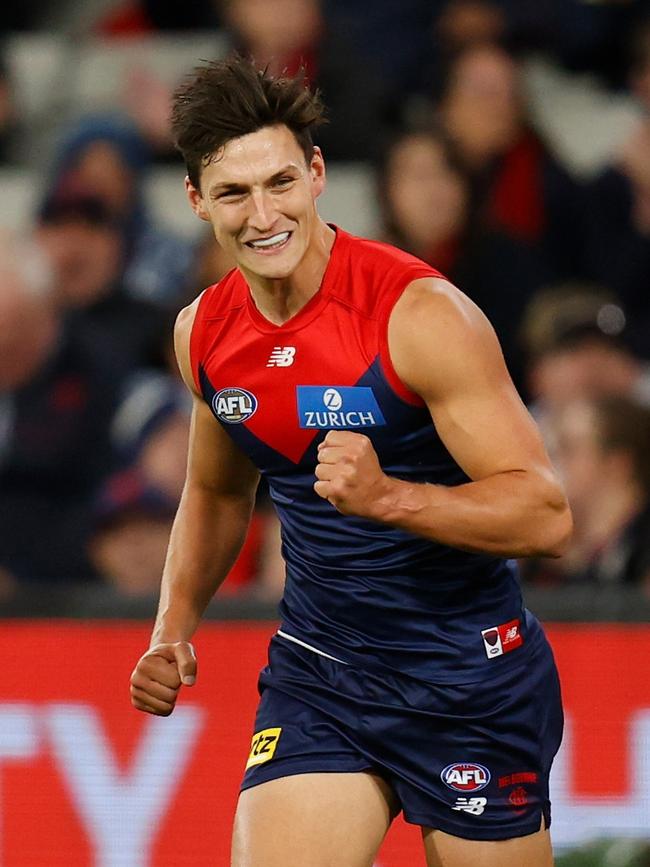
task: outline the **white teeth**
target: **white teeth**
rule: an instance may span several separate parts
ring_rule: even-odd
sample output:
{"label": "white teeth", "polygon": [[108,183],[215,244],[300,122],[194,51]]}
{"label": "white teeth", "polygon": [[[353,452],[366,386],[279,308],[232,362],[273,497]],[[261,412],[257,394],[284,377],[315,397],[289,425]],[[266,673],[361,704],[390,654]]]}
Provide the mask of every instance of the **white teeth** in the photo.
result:
{"label": "white teeth", "polygon": [[290,233],[287,231],[275,235],[269,238],[257,240],[249,242],[251,246],[264,248],[269,247],[283,243],[288,239]]}

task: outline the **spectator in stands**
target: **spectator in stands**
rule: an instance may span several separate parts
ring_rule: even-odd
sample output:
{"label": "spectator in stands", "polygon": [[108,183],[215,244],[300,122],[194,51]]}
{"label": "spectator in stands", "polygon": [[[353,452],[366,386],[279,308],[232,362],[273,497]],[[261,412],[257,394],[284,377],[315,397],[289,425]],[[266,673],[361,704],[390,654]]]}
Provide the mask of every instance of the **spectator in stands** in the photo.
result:
{"label": "spectator in stands", "polygon": [[154,223],[148,211],[144,184],[149,166],[147,149],[140,135],[130,121],[116,114],[85,117],[69,129],[60,146],[41,211],[46,213],[52,201],[79,194],[100,199],[122,232],[124,256],[121,282],[127,294],[162,305],[174,306],[185,284],[193,253],[191,244]]}
{"label": "spectator in stands", "polygon": [[650,366],[635,355],[626,343],[627,319],[620,302],[610,291],[590,284],[573,283],[550,287],[538,293],[527,309],[523,320],[521,341],[528,360],[528,389],[534,400],[532,408],[543,430],[545,426],[544,419],[570,402],[612,394],[624,396],[650,406]]}
{"label": "spectator in stands", "polygon": [[548,279],[548,274],[536,251],[524,241],[513,238],[505,231],[496,227],[488,228],[477,219],[473,204],[471,180],[446,134],[439,129],[428,128],[405,133],[396,138],[385,154],[379,177],[379,195],[383,210],[386,240],[420,257],[458,284],[487,314],[499,335],[508,365],[518,386],[523,389],[522,362],[516,336],[516,328],[532,295]]}
{"label": "spectator in stands", "polygon": [[102,16],[95,26],[96,31],[103,36],[113,36],[120,37],[141,36],[159,32],[178,32],[195,31],[199,29],[217,27],[220,23],[217,6],[214,0],[195,0],[190,4],[181,4],[176,0],[124,0],[113,4]]}
{"label": "spectator in stands", "polygon": [[[112,439],[123,468],[108,480],[98,500],[95,528],[89,546],[89,554],[98,573],[121,594],[128,596],[146,595],[158,591],[172,520],[179,502],[185,478],[191,402],[180,379],[160,371],[144,370],[134,376],[112,424]],[[223,588],[225,593],[233,595],[251,595],[268,600],[280,598],[284,579],[284,563],[281,556],[278,520],[270,505],[267,493],[259,496],[250,532],[244,547]]]}
{"label": "spectator in stands", "polygon": [[[523,579],[545,585],[578,578],[588,567],[586,551],[596,530],[585,526],[582,516],[591,490],[594,497],[593,510],[587,518],[595,523],[600,514],[608,533],[614,529],[617,500],[612,500],[612,521],[608,518],[605,481],[602,494],[598,492],[597,468],[602,464],[604,474],[622,462],[605,455],[604,434],[596,433],[595,421],[603,406],[603,425],[607,424],[613,407],[620,406],[626,418],[643,417],[642,411],[634,409],[625,415],[627,406],[650,408],[650,366],[633,354],[626,343],[626,317],[618,299],[609,291],[595,285],[576,283],[551,287],[538,293],[526,311],[522,328],[522,343],[528,358],[528,389],[533,399],[530,407],[537,421],[552,459],[566,466],[568,494],[578,529],[569,556],[550,564],[539,561],[521,562]],[[639,516],[640,524],[630,519],[630,533],[636,535],[643,523]],[[588,476],[590,486],[580,484],[580,473]],[[593,552],[594,564],[598,558],[595,548]],[[627,544],[627,535],[620,537]]]}
{"label": "spectator in stands", "polygon": [[112,479],[104,490],[95,514],[95,525],[88,547],[89,556],[97,573],[107,585],[113,588],[120,597],[131,598],[155,595],[159,588],[175,507],[169,500],[155,491],[143,487],[135,476],[122,474]]}
{"label": "spectator in stands", "polygon": [[648,281],[650,273],[650,17],[637,30],[633,46],[630,86],[643,112],[643,116],[633,133],[603,172],[588,185],[584,213],[584,273],[591,279],[603,282],[619,295],[630,317],[629,338],[636,352],[650,359],[650,304],[648,300]]}
{"label": "spectator in stands", "polygon": [[540,570],[552,570],[555,578],[564,581],[598,584],[623,584],[640,586],[650,594],[650,409],[620,395],[609,395],[587,400],[570,402],[554,418],[556,430],[555,461],[563,478],[574,519],[574,533],[567,553],[556,564],[540,565]]}
{"label": "spectator in stands", "polygon": [[608,84],[619,88],[624,82],[626,42],[647,9],[647,0],[625,0],[621,2],[585,2],[581,0],[545,0],[541,3],[518,0],[444,0],[434,4],[439,10],[435,18],[435,38],[447,53],[474,44],[497,41],[521,52],[532,51],[549,55],[570,70],[595,72]]}
{"label": "spectator in stands", "polygon": [[575,185],[528,124],[522,92],[520,67],[513,57],[496,45],[474,45],[462,50],[449,64],[441,91],[438,110],[441,122],[459,150],[460,157],[469,168],[477,195],[474,205],[487,225],[504,229],[517,238],[538,245],[558,280],[575,275],[578,265],[576,228],[579,224],[576,209],[578,201]]}
{"label": "spectator in stands", "polygon": [[157,341],[165,317],[159,307],[147,300],[132,297],[125,292],[121,283],[125,250],[125,241],[121,226],[103,199],[79,190],[59,193],[48,200],[40,213],[36,234],[39,243],[46,250],[54,269],[53,295],[57,303],[65,313],[68,327],[75,331],[77,339],[84,342],[88,349],[112,369],[116,381],[125,379],[135,368],[148,362],[151,351]]}
{"label": "spectator in stands", "polygon": [[369,60],[359,54],[344,32],[333,29],[326,20],[320,0],[222,0],[222,14],[230,35],[233,48],[246,56],[251,56],[261,68],[267,67],[272,74],[283,72],[293,76],[303,67],[307,82],[319,88],[329,108],[329,124],[319,131],[317,144],[321,145],[331,160],[365,160],[374,157],[382,125],[382,85]]}
{"label": "spectator in stands", "polygon": [[111,428],[111,434],[116,452],[123,467],[140,479],[140,488],[154,491],[176,508],[181,496],[185,475],[191,404],[179,378],[167,372],[151,369],[141,369],[130,378]]}
{"label": "spectator in stands", "polygon": [[202,238],[197,245],[196,250],[194,266],[190,273],[189,277],[186,303],[190,303],[203,289],[217,282],[235,266],[235,262],[231,257],[217,242],[211,229]]}
{"label": "spectator in stands", "polygon": [[13,161],[16,156],[12,148],[13,139],[18,121],[17,113],[10,76],[4,57],[0,54],[0,163]]}
{"label": "spectator in stands", "polygon": [[111,438],[120,467],[105,483],[98,497],[94,512],[94,527],[88,546],[89,556],[99,575],[121,595],[132,597],[154,594],[158,589],[172,522],[181,495],[185,472],[191,406],[181,382],[169,373],[152,369],[142,369],[134,374],[127,383],[111,426]]}
{"label": "spectator in stands", "polygon": [[93,573],[84,552],[91,504],[98,486],[111,467],[112,453],[108,431],[116,400],[114,377],[62,322],[50,294],[51,280],[39,248],[2,240],[0,250],[0,567],[20,581],[86,581]]}

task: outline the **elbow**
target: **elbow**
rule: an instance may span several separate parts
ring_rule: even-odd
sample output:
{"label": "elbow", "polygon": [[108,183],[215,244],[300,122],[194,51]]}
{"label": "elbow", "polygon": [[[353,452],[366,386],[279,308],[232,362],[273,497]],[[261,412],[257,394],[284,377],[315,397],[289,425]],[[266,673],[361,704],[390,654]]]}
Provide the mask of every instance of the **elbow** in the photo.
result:
{"label": "elbow", "polygon": [[547,551],[543,552],[543,556],[554,558],[560,558],[567,552],[573,532],[573,521],[570,509],[568,503],[560,516],[556,516],[554,523],[554,528],[552,538],[550,538],[547,547]]}
{"label": "elbow", "polygon": [[549,509],[545,520],[539,522],[540,532],[535,551],[531,556],[555,558],[559,558],[565,554],[569,546],[573,530],[573,521],[571,511],[566,499],[562,496],[562,502],[553,504]]}

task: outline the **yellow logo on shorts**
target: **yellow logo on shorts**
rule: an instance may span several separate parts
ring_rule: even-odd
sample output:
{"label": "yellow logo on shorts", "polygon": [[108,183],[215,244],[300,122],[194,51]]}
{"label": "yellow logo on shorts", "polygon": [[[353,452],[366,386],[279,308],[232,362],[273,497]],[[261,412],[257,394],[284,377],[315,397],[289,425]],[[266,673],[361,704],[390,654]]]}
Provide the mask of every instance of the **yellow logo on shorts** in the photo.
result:
{"label": "yellow logo on shorts", "polygon": [[266,729],[254,734],[251,745],[251,751],[246,766],[246,770],[252,767],[263,763],[273,758],[280,736],[282,727]]}

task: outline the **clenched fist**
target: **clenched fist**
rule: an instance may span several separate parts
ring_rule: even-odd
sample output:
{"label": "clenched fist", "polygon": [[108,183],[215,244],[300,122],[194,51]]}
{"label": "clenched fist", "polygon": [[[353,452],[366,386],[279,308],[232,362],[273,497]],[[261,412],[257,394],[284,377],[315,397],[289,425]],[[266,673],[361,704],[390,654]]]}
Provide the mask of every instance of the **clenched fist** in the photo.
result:
{"label": "clenched fist", "polygon": [[318,462],[315,472],[317,480],[313,487],[317,494],[330,502],[343,514],[351,514],[381,521],[392,481],[381,470],[377,455],[368,437],[351,431],[329,431],[322,443],[318,447]]}
{"label": "clenched fist", "polygon": [[153,646],[140,658],[130,678],[130,692],[132,705],[139,710],[161,716],[169,716],[173,711],[181,685],[193,686],[196,678],[197,662],[193,646],[189,642],[180,641],[172,643],[163,643]]}

